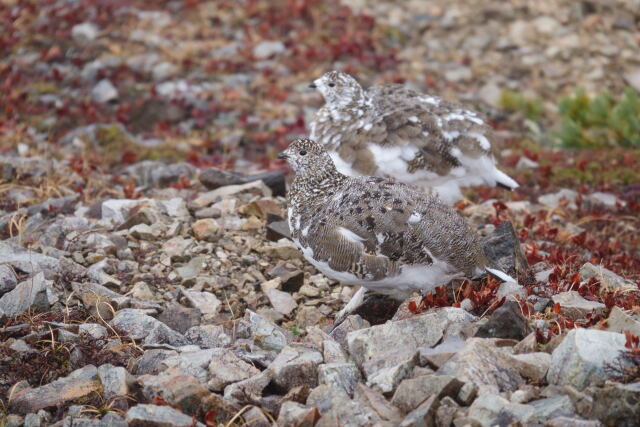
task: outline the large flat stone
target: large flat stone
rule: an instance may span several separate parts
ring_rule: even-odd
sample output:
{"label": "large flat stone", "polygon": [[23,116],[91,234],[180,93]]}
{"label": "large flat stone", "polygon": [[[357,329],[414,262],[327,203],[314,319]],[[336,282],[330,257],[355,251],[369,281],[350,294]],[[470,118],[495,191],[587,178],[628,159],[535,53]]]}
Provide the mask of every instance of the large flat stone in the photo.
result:
{"label": "large flat stone", "polygon": [[550,384],[570,385],[578,389],[582,389],[590,385],[601,385],[613,374],[606,369],[608,365],[616,362],[621,353],[626,350],[625,346],[626,340],[623,334],[598,330],[578,328],[570,331],[557,348],[553,351],[549,370],[547,374],[547,379]]}
{"label": "large flat stone", "polygon": [[194,422],[193,418],[169,406],[161,406],[149,404],[138,404],[132,408],[127,412],[126,419],[130,427],[190,427],[195,426],[200,427],[204,427],[204,423]]}
{"label": "large flat stone", "polygon": [[35,412],[40,409],[59,405],[65,402],[76,399],[101,390],[101,385],[98,375],[98,371],[96,367],[92,365],[88,365],[73,372],[66,377],[60,378],[50,383],[36,388],[28,389],[18,392],[12,396],[9,402],[9,406],[12,411],[24,414]]}
{"label": "large flat stone", "polygon": [[463,326],[473,321],[475,317],[462,309],[446,307],[415,317],[394,322],[390,322],[372,327],[351,332],[347,336],[349,352],[357,364],[363,371],[367,378],[368,384],[386,393],[392,391],[398,383],[410,373],[414,365],[417,352],[419,347],[433,347],[446,336],[458,334]]}
{"label": "large flat stone", "polygon": [[511,355],[504,350],[496,347],[496,340],[479,338],[472,338],[466,341],[464,348],[457,353],[442,366],[436,373],[453,376],[464,382],[469,382],[478,387],[480,393],[490,393],[497,394],[504,391],[515,391],[524,381]]}

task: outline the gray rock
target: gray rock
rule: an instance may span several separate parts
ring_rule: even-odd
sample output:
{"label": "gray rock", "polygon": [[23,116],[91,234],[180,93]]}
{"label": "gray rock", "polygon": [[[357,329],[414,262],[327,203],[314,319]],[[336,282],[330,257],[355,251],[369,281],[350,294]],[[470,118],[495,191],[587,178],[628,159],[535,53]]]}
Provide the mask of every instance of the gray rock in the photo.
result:
{"label": "gray rock", "polygon": [[455,417],[459,414],[460,409],[460,405],[453,399],[449,397],[445,397],[439,401],[440,403],[436,411],[436,415],[435,422],[437,426],[451,426]]}
{"label": "gray rock", "polygon": [[576,191],[568,189],[560,189],[557,193],[553,193],[544,195],[538,197],[538,202],[552,208],[556,208],[560,206],[563,199],[567,204],[568,209],[577,209],[576,201],[578,197],[578,193]]}
{"label": "gray rock", "polygon": [[434,369],[438,369],[457,352],[464,348],[464,340],[459,337],[450,337],[434,347],[419,347],[418,357],[420,366],[429,366]]}
{"label": "gray rock", "polygon": [[82,323],[78,327],[79,334],[86,334],[95,339],[106,337],[108,333],[106,328],[100,324],[92,323]]}
{"label": "gray rock", "polygon": [[368,387],[362,383],[358,383],[356,387],[353,398],[357,403],[368,407],[378,414],[381,419],[398,425],[402,419],[402,412],[397,407],[393,405],[380,393]]}
{"label": "gray rock", "polygon": [[535,169],[535,168],[539,167],[539,163],[530,159],[525,156],[521,156],[516,165],[516,169],[520,170],[529,169]]}
{"label": "gray rock", "polygon": [[526,289],[522,286],[515,282],[503,282],[498,289],[496,296],[499,298],[519,297],[519,298],[523,299],[527,297],[527,293]]}
{"label": "gray rock", "polygon": [[46,278],[51,279],[55,277],[60,270],[60,261],[55,258],[38,253],[26,250],[20,246],[7,241],[0,241],[0,258],[5,265],[9,265],[16,269],[29,274],[34,275],[40,272],[44,272]]}
{"label": "gray rock", "polygon": [[273,218],[270,222],[268,218],[266,229],[266,236],[267,240],[275,242],[283,238],[291,239],[291,235],[288,224],[288,221],[284,220],[273,220]]}
{"label": "gray rock", "polygon": [[96,419],[82,418],[77,416],[69,415],[63,420],[63,427],[127,427],[128,425],[125,420],[114,412],[109,412],[100,419]]}
{"label": "gray rock", "polygon": [[15,273],[12,268],[8,265],[0,264],[0,296],[1,296],[15,288],[18,282]]}
{"label": "gray rock", "polygon": [[4,420],[5,424],[6,423],[4,427],[22,427],[24,424],[24,420],[22,416],[15,414],[8,414]]}
{"label": "gray rock", "polygon": [[104,271],[108,266],[108,260],[109,259],[105,258],[100,261],[93,264],[86,270],[86,275],[91,281],[100,285],[105,285],[120,286],[122,282]]}
{"label": "gray rock", "polygon": [[459,66],[445,71],[444,76],[448,81],[454,82],[469,81],[473,76],[471,69],[465,66]]}
{"label": "gray rock", "polygon": [[518,423],[527,424],[534,418],[535,410],[533,406],[522,404],[509,402],[508,400],[498,395],[490,394],[484,394],[476,398],[470,408],[468,413],[470,417],[476,420],[483,426],[504,425],[509,425],[514,422]]}
{"label": "gray rock", "polygon": [[273,372],[273,383],[286,391],[297,386],[307,386],[311,388],[315,387],[318,383],[318,365],[323,362],[323,356],[318,350],[298,344],[292,343],[283,348],[274,361],[269,365],[268,369]]}
{"label": "gray rock", "polygon": [[627,203],[617,198],[614,194],[601,192],[596,192],[586,196],[586,201],[591,204],[600,207],[604,207],[612,209],[616,208],[618,204],[624,207]]}
{"label": "gray rock", "polygon": [[165,254],[170,257],[172,261],[176,261],[177,262],[182,261],[185,257],[195,245],[195,241],[192,239],[186,239],[182,237],[178,236],[169,240],[164,243],[162,249]]}
{"label": "gray rock", "polygon": [[277,426],[282,427],[288,427],[311,426],[315,425],[316,421],[320,416],[316,408],[306,406],[296,402],[290,401],[285,401],[282,405],[279,412],[277,422]]}
{"label": "gray rock", "polygon": [[524,273],[528,267],[528,263],[522,250],[518,236],[511,221],[504,221],[496,227],[493,233],[483,239],[482,243],[484,251],[490,262],[515,279],[517,279],[520,273]]}
{"label": "gray rock", "polygon": [[185,345],[187,342],[184,336],[158,320],[146,314],[145,310],[135,309],[122,309],[117,312],[114,318],[110,321],[110,325],[122,333],[128,335],[132,338],[138,340],[142,340],[144,344],[157,344],[164,343],[176,346]]}
{"label": "gray rock", "polygon": [[607,320],[607,331],[614,332],[624,333],[624,331],[631,331],[635,336],[640,336],[640,316],[632,312],[626,312],[614,305]]}
{"label": "gray rock", "polygon": [[523,339],[528,334],[529,330],[526,318],[522,314],[519,303],[513,300],[509,300],[493,312],[486,323],[479,328],[475,335],[476,337],[491,338],[507,338],[519,340]]}
{"label": "gray rock", "polygon": [[623,76],[626,82],[630,85],[636,90],[640,92],[640,67],[637,67],[625,73]]}
{"label": "gray rock", "polygon": [[114,396],[124,396],[129,393],[128,380],[128,373],[126,368],[114,366],[110,364],[105,364],[98,367],[98,374],[102,385],[104,397],[108,399]]}
{"label": "gray rock", "polygon": [[266,40],[261,42],[254,46],[253,51],[253,55],[257,60],[265,59],[278,54],[285,52],[286,48],[284,44],[280,41],[270,41]]}
{"label": "gray rock", "polygon": [[23,414],[25,414],[49,407],[59,405],[65,402],[79,398],[100,390],[101,386],[96,367],[92,365],[88,365],[80,369],[73,371],[68,376],[60,378],[48,384],[35,388],[27,388],[13,393],[9,402],[9,408],[13,411]]}
{"label": "gray rock", "polygon": [[198,379],[190,375],[177,370],[163,371],[160,375],[142,375],[137,378],[137,382],[140,387],[140,392],[147,401],[152,401],[159,397],[171,404],[177,403],[183,395],[183,391],[192,387],[190,386],[200,386]]}
{"label": "gray rock", "polygon": [[43,272],[41,272],[17,285],[13,290],[4,294],[0,299],[0,312],[4,312],[6,316],[14,316],[22,313],[30,309],[36,312],[47,311],[52,303],[57,301],[52,288],[52,281],[46,280]]}
{"label": "gray rock", "polygon": [[553,351],[550,367],[547,376],[549,384],[570,385],[580,390],[590,385],[601,385],[612,374],[607,372],[606,366],[615,361],[625,349],[626,340],[623,334],[590,329],[577,328],[570,331],[559,346]]}
{"label": "gray rock", "polygon": [[81,44],[86,44],[91,42],[97,38],[99,33],[99,27],[95,23],[89,22],[84,22],[84,23],[73,25],[71,32],[74,41]]}
{"label": "gray rock", "polygon": [[253,181],[245,184],[224,186],[208,192],[206,193],[201,193],[197,198],[192,201],[193,207],[203,207],[208,206],[215,202],[232,197],[236,197],[242,194],[252,194],[264,197],[272,197],[272,192],[270,188],[265,185],[262,181]]}
{"label": "gray rock", "polygon": [[184,351],[175,356],[170,357],[162,361],[161,364],[166,369],[173,369],[173,372],[178,371],[182,372],[197,378],[199,382],[204,383],[209,379],[209,364],[212,358],[222,355],[220,349],[204,349],[206,350]]}
{"label": "gray rock", "polygon": [[9,347],[10,349],[17,352],[37,352],[37,350],[30,346],[25,341],[21,339],[16,339]]}
{"label": "gray rock", "polygon": [[415,364],[416,355],[418,347],[432,347],[448,335],[459,333],[461,328],[475,319],[470,313],[458,308],[447,307],[415,317],[359,330],[349,333],[347,337],[349,352],[357,364],[363,371],[367,378],[368,385],[378,389],[384,393],[391,392],[399,382],[410,374]]}
{"label": "gray rock", "polygon": [[401,427],[408,427],[431,426],[435,425],[435,420],[436,412],[439,406],[439,402],[436,396],[431,396],[406,416],[400,424]]}
{"label": "gray rock", "polygon": [[342,363],[347,362],[347,356],[343,349],[338,342],[330,338],[326,338],[322,343],[323,349],[323,356],[325,363]]}
{"label": "gray rock", "polygon": [[285,196],[285,179],[282,171],[268,171],[251,175],[247,175],[234,171],[229,171],[216,168],[208,168],[201,172],[199,178],[200,182],[208,189],[213,190],[222,187],[234,185],[245,184],[257,181],[262,181],[265,185],[271,189],[273,196]]}
{"label": "gray rock", "polygon": [[101,218],[102,220],[112,224],[120,224],[124,222],[128,216],[128,212],[137,205],[146,201],[146,199],[110,199],[102,202],[101,207]]}
{"label": "gray rock", "polygon": [[41,410],[36,413],[31,413],[26,415],[24,421],[24,427],[43,427],[49,424],[50,418],[50,414],[43,410]]}
{"label": "gray rock", "polygon": [[192,417],[184,414],[169,406],[161,406],[149,404],[139,404],[128,410],[126,416],[126,420],[129,426],[133,427],[137,426],[142,427],[178,427],[180,426],[189,427],[193,426],[204,427],[203,423],[193,421]]}
{"label": "gray rock", "polygon": [[337,342],[341,345],[344,350],[348,349],[347,337],[349,333],[358,330],[368,328],[372,325],[371,324],[358,315],[350,315],[339,325],[331,332],[330,336]]}
{"label": "gray rock", "polygon": [[579,275],[581,281],[586,281],[593,277],[600,281],[601,285],[606,288],[612,290],[623,290],[638,289],[636,285],[630,281],[623,278],[611,271],[601,266],[597,266],[591,263],[586,263],[580,268]]}
{"label": "gray rock", "polygon": [[267,298],[268,296],[270,302],[274,309],[286,316],[288,316],[297,308],[297,304],[291,295],[292,294],[275,289],[270,289],[266,291]]}
{"label": "gray rock", "polygon": [[113,316],[113,310],[125,307],[129,305],[131,298],[124,296],[109,289],[104,286],[98,284],[86,282],[87,283],[72,283],[72,288],[76,295],[79,295],[85,307],[89,308],[92,314],[105,320],[111,320]]}
{"label": "gray rock", "polygon": [[553,302],[560,305],[562,313],[573,319],[584,319],[588,314],[593,313],[594,315],[603,314],[606,308],[604,304],[598,302],[586,300],[576,291],[567,291],[552,296]]}
{"label": "gray rock", "polygon": [[176,75],[178,71],[178,67],[172,63],[166,61],[155,65],[152,70],[152,77],[156,82],[165,80]]}
{"label": "gray rock", "polygon": [[200,324],[202,315],[199,309],[195,308],[187,308],[175,303],[167,306],[167,307],[160,315],[157,319],[172,329],[184,335],[187,331]]}
{"label": "gray rock", "polygon": [[488,82],[479,89],[478,94],[481,100],[495,108],[501,107],[501,101],[502,91],[498,85],[493,81]]}
{"label": "gray rock", "polygon": [[316,426],[320,425],[325,426],[348,426],[353,427],[365,425],[374,425],[382,421],[375,411],[366,406],[362,406],[351,400],[347,394],[343,390],[327,385],[320,385],[311,391],[307,399],[306,405],[316,407],[322,416],[321,421]]}
{"label": "gray rock", "polygon": [[185,334],[186,339],[192,344],[197,345],[203,348],[207,348],[228,347],[232,342],[232,338],[224,331],[224,327],[221,325],[202,325],[200,326],[195,326],[189,329]]}
{"label": "gray rock", "polygon": [[293,340],[293,335],[287,331],[279,327],[265,318],[247,309],[244,320],[248,322],[249,329],[255,345],[263,349],[268,350],[280,351],[289,343]]}
{"label": "gray rock", "polygon": [[102,79],[91,91],[91,96],[94,102],[101,104],[107,103],[111,101],[117,100],[119,95],[117,90],[115,86],[107,79]]}
{"label": "gray rock", "polygon": [[546,420],[562,416],[571,416],[575,415],[575,409],[570,397],[566,395],[561,395],[543,399],[535,400],[528,403],[528,405],[532,406],[535,412],[532,418],[538,421],[546,421]]}
{"label": "gray rock", "polygon": [[394,394],[390,402],[406,413],[414,410],[430,397],[435,396],[437,401],[446,396],[455,398],[458,394],[463,384],[462,382],[453,377],[445,375],[438,376],[434,375],[424,375],[416,378],[406,379],[401,382]]}
{"label": "gray rock", "polygon": [[217,392],[222,392],[227,385],[247,379],[260,373],[258,369],[242,360],[231,351],[226,349],[215,349],[211,356],[208,367],[209,373],[209,380],[207,384],[210,389]]}
{"label": "gray rock", "polygon": [[512,356],[520,363],[515,364],[521,376],[531,380],[535,383],[542,383],[546,377],[551,361],[551,355],[543,352],[535,352],[533,353],[517,354]]}
{"label": "gray rock", "polygon": [[353,363],[330,363],[320,365],[318,369],[318,384],[327,384],[345,391],[348,395],[352,396],[356,386],[362,379],[360,372],[356,365]]}
{"label": "gray rock", "polygon": [[626,384],[608,383],[603,387],[590,387],[585,391],[593,397],[592,404],[579,413],[584,417],[591,419],[596,419],[607,425],[623,426],[628,427],[635,426],[640,424],[640,382]]}
{"label": "gray rock", "polygon": [[491,393],[496,394],[503,391],[515,391],[524,381],[519,372],[512,357],[503,349],[496,347],[494,339],[473,338],[466,341],[465,347],[450,359],[436,372],[440,375],[448,375],[453,376],[464,382],[471,383],[479,388],[480,393]]}
{"label": "gray rock", "polygon": [[134,370],[132,371],[137,375],[158,375],[164,368],[162,362],[166,359],[177,355],[178,354],[175,350],[155,349],[144,351],[144,354],[136,361]]}
{"label": "gray rock", "polygon": [[262,396],[263,391],[273,379],[273,372],[268,369],[245,380],[234,383],[226,387],[224,391],[224,398],[240,403],[258,402]]}
{"label": "gray rock", "polygon": [[190,305],[200,310],[201,313],[205,315],[210,314],[216,314],[219,312],[222,303],[219,300],[215,295],[209,292],[200,292],[192,290],[188,290],[182,289],[182,293],[188,301]]}
{"label": "gray rock", "polygon": [[562,417],[556,417],[547,421],[545,424],[546,427],[601,427],[602,425],[599,421],[591,420],[586,420],[578,418],[560,416]]}

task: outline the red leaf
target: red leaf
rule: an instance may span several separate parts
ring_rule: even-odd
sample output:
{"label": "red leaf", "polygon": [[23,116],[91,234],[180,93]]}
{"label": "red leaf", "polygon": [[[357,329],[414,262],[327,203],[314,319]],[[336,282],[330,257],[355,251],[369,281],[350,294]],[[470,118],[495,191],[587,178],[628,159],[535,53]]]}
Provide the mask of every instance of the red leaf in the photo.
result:
{"label": "red leaf", "polygon": [[216,421],[217,410],[211,409],[205,413],[204,420],[206,425],[211,427],[219,425]]}
{"label": "red leaf", "polygon": [[160,406],[169,406],[169,404],[163,397],[159,396],[156,396],[152,399],[153,403],[154,404]]}
{"label": "red leaf", "polygon": [[417,305],[415,301],[410,301],[408,304],[407,309],[414,314],[418,314],[418,309]]}

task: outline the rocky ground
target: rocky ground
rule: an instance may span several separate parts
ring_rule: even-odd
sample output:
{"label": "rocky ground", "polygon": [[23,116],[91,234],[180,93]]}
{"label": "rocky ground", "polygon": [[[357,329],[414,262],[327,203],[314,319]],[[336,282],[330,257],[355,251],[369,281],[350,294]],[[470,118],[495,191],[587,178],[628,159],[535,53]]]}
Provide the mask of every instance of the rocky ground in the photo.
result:
{"label": "rocky ground", "polygon": [[[145,2],[43,1],[37,8],[28,1],[4,1],[1,41],[0,197],[0,423],[13,426],[222,425],[510,425],[637,425],[640,421],[640,263],[638,150],[565,151],[546,145],[558,95],[582,86],[620,91],[625,84],[638,87],[638,23],[634,2],[482,2],[409,2],[406,11],[390,7],[391,3],[344,2],[354,9],[322,1],[257,1],[236,8],[234,2]],[[305,89],[307,82],[335,64],[347,68],[368,83],[399,81],[472,104],[488,113],[499,134],[498,149],[504,168],[522,184],[513,194],[490,188],[471,189],[457,207],[482,234],[487,254],[518,279],[519,284],[500,284],[492,279],[451,283],[421,301],[413,298],[398,308],[386,301],[375,301],[328,335],[333,317],[355,291],[325,278],[306,263],[287,236],[284,167],[272,158],[289,138],[304,133],[305,118],[320,104],[317,96]],[[500,111],[496,93],[513,88],[545,99],[545,113],[534,132],[519,114]]]}

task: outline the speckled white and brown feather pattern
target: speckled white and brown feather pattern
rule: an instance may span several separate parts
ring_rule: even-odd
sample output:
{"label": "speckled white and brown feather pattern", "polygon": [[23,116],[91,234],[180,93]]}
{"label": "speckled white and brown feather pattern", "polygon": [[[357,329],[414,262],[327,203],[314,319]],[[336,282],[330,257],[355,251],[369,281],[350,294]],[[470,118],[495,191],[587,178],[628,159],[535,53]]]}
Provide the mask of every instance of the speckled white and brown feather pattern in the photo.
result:
{"label": "speckled white and brown feather pattern", "polygon": [[310,125],[311,138],[319,141],[326,147],[339,170],[349,176],[372,175],[393,177],[401,182],[435,188],[442,198],[449,203],[461,198],[459,187],[473,185],[500,185],[512,188],[517,187],[517,183],[496,168],[490,142],[492,135],[491,128],[475,113],[438,97],[423,94],[401,85],[375,86],[366,91],[351,76],[335,71],[326,74],[314,82],[327,102],[316,114]]}
{"label": "speckled white and brown feather pattern", "polygon": [[[413,290],[431,290],[458,275],[473,276],[484,270],[486,260],[476,234],[458,213],[435,198],[403,184],[377,177],[348,177],[338,172],[327,153],[317,144],[309,140],[297,140],[284,153],[297,171],[288,195],[289,207],[289,223],[293,239],[309,261],[329,276],[349,284],[360,285],[404,299]],[[296,163],[309,161],[306,167]]]}

